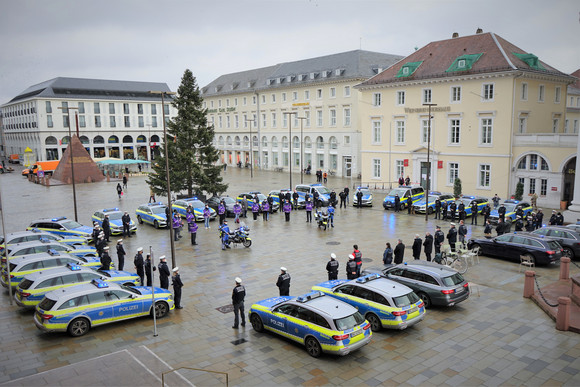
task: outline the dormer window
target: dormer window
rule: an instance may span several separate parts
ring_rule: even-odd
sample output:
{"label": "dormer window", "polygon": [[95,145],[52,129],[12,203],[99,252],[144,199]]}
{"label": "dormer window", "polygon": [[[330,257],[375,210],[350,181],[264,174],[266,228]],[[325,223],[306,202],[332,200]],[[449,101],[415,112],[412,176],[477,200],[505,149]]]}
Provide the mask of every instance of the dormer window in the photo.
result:
{"label": "dormer window", "polygon": [[538,70],[546,70],[542,65],[539,60],[537,56],[531,53],[525,54],[516,53],[514,52],[513,54],[528,65],[531,69]]}
{"label": "dormer window", "polygon": [[404,76],[408,76],[409,74],[409,69],[408,67],[404,67],[403,70],[403,74]]}
{"label": "dormer window", "polygon": [[449,72],[464,71],[471,70],[473,66],[479,59],[483,54],[482,52],[477,54],[470,54],[462,55],[456,58],[451,65],[445,72]]}
{"label": "dormer window", "polygon": [[466,64],[466,62],[463,58],[462,60],[459,60],[458,63],[458,68],[465,68]]}
{"label": "dormer window", "polygon": [[408,62],[403,65],[399,70],[396,76],[397,77],[408,77],[412,75],[423,62],[424,61],[421,61],[417,62]]}

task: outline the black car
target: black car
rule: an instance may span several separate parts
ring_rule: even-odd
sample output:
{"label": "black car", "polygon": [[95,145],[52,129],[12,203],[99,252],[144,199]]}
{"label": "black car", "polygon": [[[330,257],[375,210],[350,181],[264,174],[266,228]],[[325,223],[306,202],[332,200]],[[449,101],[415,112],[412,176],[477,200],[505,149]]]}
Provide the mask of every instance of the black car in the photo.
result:
{"label": "black car", "polygon": [[502,258],[506,258],[513,261],[520,261],[520,256],[527,256],[533,260],[536,264],[545,265],[558,262],[562,256],[562,247],[555,239],[529,233],[519,233],[514,233],[506,234],[492,238],[469,239],[468,246],[469,249],[480,248],[480,254],[491,256],[496,256]]}
{"label": "black car", "polygon": [[563,255],[573,259],[580,256],[580,233],[568,227],[558,226],[546,226],[548,227],[543,227],[532,232],[534,234],[546,236],[557,240],[563,248]]}
{"label": "black car", "polygon": [[455,270],[447,266],[425,261],[413,261],[408,263],[393,265],[395,264],[386,265],[382,268],[367,268],[363,270],[363,274],[378,273],[384,277],[402,284],[412,289],[423,301],[428,309],[431,305],[446,306],[452,306],[467,299],[470,293],[469,289],[469,285],[462,275]]}
{"label": "black car", "polygon": [[216,211],[217,214],[218,210],[218,207],[221,200],[224,200],[226,209],[226,216],[229,217],[234,217],[234,211],[233,207],[236,202],[237,201],[233,198],[228,196],[214,196],[207,200],[207,204]]}

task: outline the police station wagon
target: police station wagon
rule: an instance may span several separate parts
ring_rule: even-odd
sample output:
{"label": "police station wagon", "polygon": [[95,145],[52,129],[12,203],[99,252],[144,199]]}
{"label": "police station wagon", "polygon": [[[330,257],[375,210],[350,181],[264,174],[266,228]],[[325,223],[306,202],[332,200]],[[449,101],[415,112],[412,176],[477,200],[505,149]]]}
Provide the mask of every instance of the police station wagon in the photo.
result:
{"label": "police station wagon", "polygon": [[52,250],[69,253],[78,257],[93,257],[97,255],[95,247],[84,245],[75,246],[45,239],[39,239],[41,240],[14,244],[7,247],[7,255],[10,257],[23,256],[45,252]]}
{"label": "police station wagon", "polygon": [[93,229],[91,227],[85,226],[75,221],[62,216],[60,217],[39,219],[32,222],[27,229],[28,230],[37,229],[50,232],[57,235],[66,236],[81,236],[87,238],[88,242],[92,241],[92,233]]}
{"label": "police station wagon", "polygon": [[320,292],[312,292],[299,297],[284,296],[269,298],[253,304],[249,311],[249,319],[255,331],[261,332],[265,329],[305,345],[307,352],[314,357],[319,357],[323,352],[339,355],[345,355],[364,346],[370,342],[372,335],[370,325],[355,308],[343,302],[324,295]]}
{"label": "police station wagon", "polygon": [[397,195],[400,201],[399,210],[403,210],[410,205],[412,205],[422,199],[425,195],[424,189],[420,186],[400,186],[392,190],[389,193],[385,198],[383,202],[383,209],[395,209],[395,199]]}
{"label": "police station wagon", "polygon": [[[196,197],[191,198],[179,199],[172,203],[172,209],[178,212],[181,217],[186,217],[187,211],[188,206],[191,206],[196,221],[204,221],[203,211],[205,207],[204,203]],[[217,215],[216,211],[209,207],[210,213],[210,219],[216,219]]]}
{"label": "police station wagon", "polygon": [[345,279],[328,281],[312,286],[312,291],[320,291],[330,296],[343,301],[357,308],[360,313],[370,322],[373,331],[377,331],[383,328],[403,330],[423,320],[425,313],[425,304],[410,288],[393,281],[383,278],[378,274],[371,274],[352,280]]}
{"label": "police station wagon", "polygon": [[[105,215],[109,215],[109,220],[111,235],[119,235],[123,233],[123,226],[122,217],[125,213],[117,208],[109,208],[96,211],[92,217],[93,222],[97,222],[102,228],[102,223],[105,217]],[[136,224],[131,219],[129,228],[131,233],[135,233],[137,229]]]}
{"label": "police station wagon", "polygon": [[64,237],[53,234],[49,232],[37,229],[33,229],[28,231],[22,231],[10,233],[6,235],[6,240],[4,240],[4,236],[0,235],[0,254],[2,254],[5,244],[10,245],[27,242],[38,241],[42,239],[59,242],[64,244],[78,246],[85,245],[89,242],[86,238],[78,236],[68,236]]}
{"label": "police station wagon", "polygon": [[167,217],[166,213],[167,209],[167,205],[160,202],[156,203],[150,203],[141,205],[137,208],[136,213],[137,220],[140,224],[147,223],[152,225],[156,228],[162,228],[167,227]]}
{"label": "police station wagon", "polygon": [[331,190],[321,184],[318,183],[314,184],[304,184],[296,185],[295,189],[299,195],[299,197],[304,199],[307,193],[309,194],[312,201],[314,200],[313,197],[315,192],[317,192],[319,196],[318,200],[319,200],[322,206],[328,206],[330,199]]}
{"label": "police station wagon", "polygon": [[[75,337],[84,335],[93,327],[123,320],[149,315],[153,313],[151,287],[129,287],[100,280],[94,280],[90,283],[61,289],[47,293],[44,299],[37,305],[34,320],[36,327],[44,332],[65,331]],[[155,288],[155,314],[157,318],[165,317],[174,306],[173,297],[169,291],[161,288]]]}

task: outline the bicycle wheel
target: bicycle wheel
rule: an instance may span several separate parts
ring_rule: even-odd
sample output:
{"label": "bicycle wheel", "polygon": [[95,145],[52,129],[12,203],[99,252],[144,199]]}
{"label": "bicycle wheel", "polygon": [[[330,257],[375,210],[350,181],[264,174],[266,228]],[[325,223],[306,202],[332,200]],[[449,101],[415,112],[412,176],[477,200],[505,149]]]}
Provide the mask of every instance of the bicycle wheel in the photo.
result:
{"label": "bicycle wheel", "polygon": [[452,264],[452,267],[460,273],[462,274],[466,273],[468,269],[468,265],[466,260],[464,258],[460,257],[456,258]]}

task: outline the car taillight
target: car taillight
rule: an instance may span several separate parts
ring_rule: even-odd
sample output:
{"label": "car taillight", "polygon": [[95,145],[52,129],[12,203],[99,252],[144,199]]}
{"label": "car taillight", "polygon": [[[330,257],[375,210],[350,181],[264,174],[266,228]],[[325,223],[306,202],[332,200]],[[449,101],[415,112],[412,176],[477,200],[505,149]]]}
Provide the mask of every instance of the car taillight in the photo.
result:
{"label": "car taillight", "polygon": [[464,288],[468,288],[469,286],[468,282],[467,284],[466,282],[463,286]]}
{"label": "car taillight", "polygon": [[14,275],[12,274],[11,273],[10,278],[14,278]]}
{"label": "car taillight", "polygon": [[407,312],[405,311],[395,311],[391,313],[395,316],[401,316],[406,315]]}
{"label": "car taillight", "polygon": [[417,305],[419,307],[417,308],[421,308],[424,307],[424,303],[422,300],[421,303]]}
{"label": "car taillight", "polygon": [[451,294],[455,293],[455,290],[454,289],[451,289],[447,290],[442,290],[441,292],[444,294]]}
{"label": "car taillight", "polygon": [[47,320],[49,320],[53,318],[55,316],[47,314],[43,314],[41,315],[42,319]]}
{"label": "car taillight", "polygon": [[[549,255],[551,255],[555,254],[555,251],[549,250],[545,252]],[[561,251],[563,251],[562,249]]]}
{"label": "car taillight", "polygon": [[23,297],[28,297],[32,294],[30,293],[28,293],[22,292],[21,295]]}
{"label": "car taillight", "polygon": [[363,325],[363,330],[368,330],[371,326],[371,324],[367,322],[367,323],[364,327]]}
{"label": "car taillight", "polygon": [[349,338],[349,334],[344,334],[342,335],[334,335],[332,336],[334,340],[339,341],[344,340],[348,338]]}

